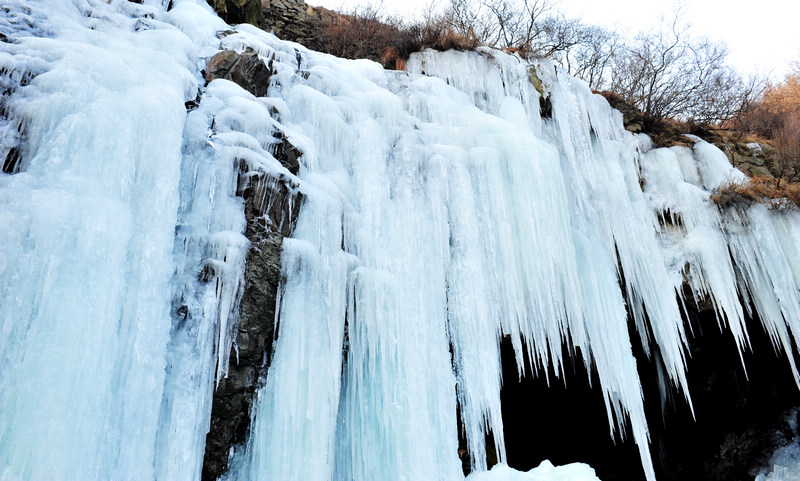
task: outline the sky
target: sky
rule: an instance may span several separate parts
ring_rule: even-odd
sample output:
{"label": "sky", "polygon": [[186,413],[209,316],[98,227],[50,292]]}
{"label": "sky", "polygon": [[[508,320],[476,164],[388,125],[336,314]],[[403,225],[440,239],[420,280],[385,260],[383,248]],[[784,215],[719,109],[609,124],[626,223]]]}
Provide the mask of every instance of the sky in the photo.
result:
{"label": "sky", "polygon": [[[790,69],[791,62],[800,62],[800,0],[687,0],[683,2],[684,20],[691,25],[691,31],[727,45],[729,49],[728,63],[744,74],[756,73],[769,74],[773,80],[781,80]],[[648,31],[658,27],[661,14],[670,17],[676,6],[676,0],[560,0],[555,2],[560,10],[569,16],[581,18],[585,23],[617,28],[631,32]],[[373,0],[371,4],[381,4],[385,13],[398,13],[412,16],[423,11],[431,0]],[[334,9],[349,9],[366,4],[366,0],[307,0],[309,4]],[[444,5],[448,0],[438,0]]]}

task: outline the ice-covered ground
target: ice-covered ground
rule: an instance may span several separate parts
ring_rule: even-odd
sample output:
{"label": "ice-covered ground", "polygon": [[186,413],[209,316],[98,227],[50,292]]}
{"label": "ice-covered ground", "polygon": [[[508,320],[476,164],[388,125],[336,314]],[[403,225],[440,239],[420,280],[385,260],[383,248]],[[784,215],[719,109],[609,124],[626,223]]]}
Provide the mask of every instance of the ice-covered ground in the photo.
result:
{"label": "ice-covered ground", "polygon": [[756,477],[755,481],[792,481],[800,479],[800,445],[796,443],[789,446],[782,448],[775,453],[770,461],[772,467],[769,472],[760,474]]}
{"label": "ice-covered ground", "polygon": [[800,479],[800,438],[798,435],[797,410],[795,409],[788,414],[786,422],[789,428],[796,434],[792,439],[790,443],[777,449],[772,455],[768,462],[769,469],[763,469],[761,473],[756,477],[755,481],[792,481]]}
{"label": "ice-covered ground", "polygon": [[543,461],[539,466],[526,472],[521,472],[508,467],[507,465],[501,464],[496,465],[488,471],[477,472],[466,477],[466,481],[599,481],[595,475],[594,470],[584,464],[577,463],[561,466],[554,466],[548,461]]}
{"label": "ice-covered ground", "polygon": [[[531,64],[497,51],[416,53],[404,72],[388,72],[369,61],[346,61],[307,50],[245,25],[230,32],[203,1],[8,0],[2,31],[11,41],[0,43],[0,79],[15,90],[5,99],[4,130],[24,126],[25,148],[17,171],[0,176],[0,479],[198,479],[215,375],[225,374],[247,246],[234,166],[243,161],[289,176],[268,151],[278,129],[303,152],[297,184],[305,199],[293,238],[285,240],[278,339],[265,386],[259,392],[249,444],[237,450],[232,478],[255,480],[392,480],[463,479],[458,453],[457,405],[477,480],[596,480],[587,465],[543,466],[524,474],[500,465],[486,473],[486,433],[503,463],[505,456],[500,399],[500,337],[510,335],[518,359],[530,358],[538,376],[562,370],[561,346],[579,347],[584,365],[597,371],[613,436],[633,436],[649,480],[654,479],[641,389],[631,345],[640,341],[662,367],[662,391],[677,389],[690,401],[685,379],[686,336],[679,297],[685,279],[696,298],[709,298],[741,350],[749,347],[743,316],[755,308],[776,346],[789,351],[800,327],[800,219],[796,212],[774,212],[761,205],[720,212],[708,195],[724,182],[743,178],[718,149],[697,139],[694,148],[650,149],[648,138],[623,131],[620,114],[582,84],[546,61]],[[256,98],[229,81],[215,80],[206,87],[200,75],[205,59],[221,48],[241,51],[249,46],[274,65],[269,97]],[[553,106],[551,118],[541,119],[532,74],[541,78]],[[629,311],[641,339],[628,338]],[[19,136],[0,138],[6,153]],[[198,108],[186,107],[200,93]]]}

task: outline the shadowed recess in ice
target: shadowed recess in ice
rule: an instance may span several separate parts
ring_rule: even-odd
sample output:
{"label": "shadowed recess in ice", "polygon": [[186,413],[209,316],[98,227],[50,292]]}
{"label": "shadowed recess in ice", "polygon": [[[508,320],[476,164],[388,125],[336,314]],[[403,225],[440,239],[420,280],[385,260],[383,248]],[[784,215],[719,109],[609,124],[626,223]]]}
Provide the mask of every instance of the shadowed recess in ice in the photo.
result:
{"label": "shadowed recess in ice", "polygon": [[[620,114],[581,83],[544,61],[531,64],[498,51],[416,53],[403,72],[386,71],[369,61],[347,61],[312,52],[245,25],[231,30],[201,1],[11,1],[9,10],[22,20],[0,23],[0,32],[13,41],[0,43],[0,83],[10,91],[2,100],[0,155],[17,148],[15,164],[0,175],[0,479],[198,479],[214,384],[226,373],[248,245],[241,201],[235,197],[238,165],[244,162],[295,181],[304,199],[293,238],[284,241],[277,340],[266,380],[258,394],[249,442],[237,450],[229,478],[247,480],[342,480],[463,479],[458,451],[459,425],[464,429],[475,479],[594,479],[588,466],[542,467],[521,474],[501,465],[487,472],[486,441],[505,460],[501,404],[500,340],[510,337],[521,375],[562,377],[562,344],[597,375],[607,408],[610,436],[631,436],[638,445],[647,479],[654,480],[642,394],[631,343],[639,343],[660,366],[662,394],[677,390],[692,404],[685,377],[687,338],[682,317],[684,291],[713,303],[721,328],[729,330],[741,351],[749,347],[744,317],[755,310],[777,348],[790,352],[800,330],[800,219],[796,212],[774,212],[761,205],[720,210],[709,201],[709,193],[726,181],[743,179],[718,149],[696,138],[694,148],[651,149],[647,138],[623,131]],[[205,86],[200,75],[204,60],[220,48],[241,51],[250,46],[273,67],[268,98],[257,98],[224,79]],[[278,129],[303,153],[295,179],[269,152]],[[553,110],[546,120],[539,115],[540,95],[548,95]],[[638,338],[629,338],[628,319],[637,327]],[[543,94],[534,87],[533,75],[543,82]],[[523,372],[526,358],[535,372]]]}

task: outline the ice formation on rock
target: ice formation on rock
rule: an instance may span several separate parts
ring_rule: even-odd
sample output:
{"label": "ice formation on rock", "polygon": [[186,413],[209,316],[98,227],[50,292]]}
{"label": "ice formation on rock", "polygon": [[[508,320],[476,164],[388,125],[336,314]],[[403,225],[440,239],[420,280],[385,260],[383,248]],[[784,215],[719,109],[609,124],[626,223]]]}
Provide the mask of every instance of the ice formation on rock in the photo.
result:
{"label": "ice formation on rock", "polygon": [[[712,300],[720,322],[746,350],[745,316],[755,310],[776,346],[790,353],[800,327],[800,221],[796,212],[774,212],[761,205],[719,211],[708,196],[724,182],[743,178],[718,149],[696,138],[694,148],[651,149],[646,138],[623,131],[620,114],[582,83],[545,61],[530,63],[498,51],[416,53],[403,72],[386,71],[369,61],[347,61],[310,51],[245,25],[229,30],[201,0],[129,2],[9,0],[0,30],[10,41],[0,44],[0,80],[6,88],[0,132],[25,131],[0,138],[0,153],[22,152],[0,179],[0,479],[197,479],[200,469],[212,390],[227,366],[247,250],[241,201],[236,197],[236,165],[242,161],[293,179],[304,199],[295,233],[284,244],[278,339],[256,407],[249,443],[236,452],[231,478],[255,480],[464,479],[457,451],[461,425],[478,479],[593,479],[582,467],[527,476],[499,466],[486,475],[486,439],[504,462],[503,423],[500,410],[500,340],[510,337],[522,375],[560,375],[563,345],[599,376],[612,434],[635,438],[648,479],[654,479],[642,395],[632,343],[639,342],[663,368],[663,390],[679,389],[690,403],[685,374],[687,338],[681,314],[685,281],[694,297]],[[251,47],[274,68],[268,97],[257,98],[225,79],[202,84],[202,61],[220,49],[241,50]],[[298,177],[287,172],[269,151],[279,129],[303,152]],[[540,96],[552,102],[551,118],[540,118]],[[639,340],[628,337],[629,316],[638,328]],[[532,75],[543,81],[544,92],[535,89]],[[536,372],[523,373],[526,358]]]}

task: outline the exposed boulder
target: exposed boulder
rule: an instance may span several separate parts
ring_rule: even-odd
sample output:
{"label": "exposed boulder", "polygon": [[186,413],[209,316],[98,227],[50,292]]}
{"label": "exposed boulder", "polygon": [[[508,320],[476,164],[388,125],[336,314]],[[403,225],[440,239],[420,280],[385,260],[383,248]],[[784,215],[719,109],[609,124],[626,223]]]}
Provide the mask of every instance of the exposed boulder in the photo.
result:
{"label": "exposed boulder", "polygon": [[207,0],[221,18],[230,24],[247,23],[257,26],[267,31],[272,31],[281,39],[297,42],[310,47],[319,47],[320,40],[318,15],[315,8],[309,6],[302,0]]}
{"label": "exposed boulder", "polygon": [[205,78],[207,82],[217,78],[227,79],[236,83],[246,90],[256,96],[265,96],[268,90],[270,77],[273,73],[270,60],[269,65],[264,62],[252,48],[248,47],[240,54],[234,51],[226,50],[219,52],[207,61],[205,72]]}

